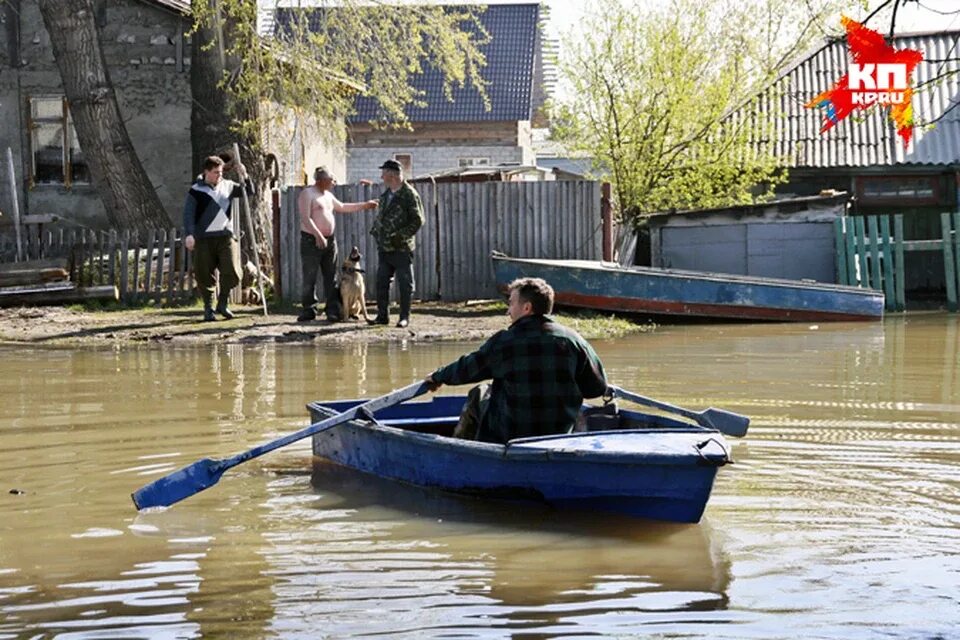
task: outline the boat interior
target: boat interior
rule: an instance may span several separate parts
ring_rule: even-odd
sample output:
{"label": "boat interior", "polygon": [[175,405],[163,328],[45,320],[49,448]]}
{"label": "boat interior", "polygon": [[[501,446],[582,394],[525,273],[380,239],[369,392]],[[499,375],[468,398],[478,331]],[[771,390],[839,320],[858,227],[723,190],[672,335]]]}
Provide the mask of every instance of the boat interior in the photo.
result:
{"label": "boat interior", "polygon": [[[466,396],[438,396],[427,402],[412,402],[387,408],[379,412],[372,418],[361,418],[386,426],[422,433],[451,437],[458,422]],[[689,423],[663,416],[623,410],[614,401],[601,405],[583,404],[579,419],[569,433],[580,433],[629,429],[672,428],[683,427],[700,428]],[[364,401],[316,402],[314,407],[322,407],[329,412],[340,412],[348,410]]]}

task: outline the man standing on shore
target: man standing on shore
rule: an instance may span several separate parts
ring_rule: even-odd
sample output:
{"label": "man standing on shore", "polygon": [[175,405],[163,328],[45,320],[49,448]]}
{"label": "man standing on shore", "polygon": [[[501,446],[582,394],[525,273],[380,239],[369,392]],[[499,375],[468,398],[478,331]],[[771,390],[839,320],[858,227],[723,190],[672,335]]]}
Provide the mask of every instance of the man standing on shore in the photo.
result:
{"label": "man standing on shore", "polygon": [[338,259],[338,251],[334,234],[335,226],[334,212],[347,213],[376,208],[378,202],[374,200],[358,203],[341,203],[330,190],[336,181],[326,167],[316,167],[314,174],[315,184],[302,190],[298,200],[301,233],[300,248],[303,281],[302,288],[302,311],[296,320],[303,322],[314,320],[317,316],[316,280],[319,271],[322,278],[325,309],[329,320],[332,307],[330,298],[335,295],[334,280]]}
{"label": "man standing on shore", "polygon": [[397,327],[406,328],[409,323],[412,295],[415,287],[413,266],[415,243],[414,236],[425,221],[422,203],[418,192],[404,179],[401,165],[395,160],[386,160],[380,167],[382,181],[387,188],[379,199],[379,213],[370,231],[378,246],[378,265],[376,281],[378,312],[374,324],[389,324],[389,291],[395,273],[397,277],[400,302],[400,314]]}
{"label": "man standing on shore", "polygon": [[185,201],[183,219],[185,236],[184,245],[188,251],[194,251],[194,272],[204,305],[203,321],[215,321],[212,299],[215,289],[215,272],[219,272],[219,292],[216,311],[226,319],[231,319],[235,316],[227,307],[230,291],[241,281],[237,266],[239,249],[233,230],[232,199],[241,197],[244,187],[248,195],[255,195],[255,188],[242,164],[236,166],[239,177],[246,185],[241,185],[223,177],[224,162],[219,156],[208,156],[203,163],[203,172],[191,187]]}

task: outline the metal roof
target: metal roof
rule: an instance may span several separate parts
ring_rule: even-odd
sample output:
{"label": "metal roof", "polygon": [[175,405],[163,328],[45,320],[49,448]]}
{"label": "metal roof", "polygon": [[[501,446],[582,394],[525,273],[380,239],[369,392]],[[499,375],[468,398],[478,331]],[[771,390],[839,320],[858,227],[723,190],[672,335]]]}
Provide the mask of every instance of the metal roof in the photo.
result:
{"label": "metal roof", "polygon": [[[540,8],[536,3],[488,5],[483,13],[479,14],[479,20],[490,36],[490,42],[480,48],[486,58],[486,66],[479,71],[488,84],[486,88],[491,110],[486,111],[479,93],[473,87],[453,88],[453,102],[449,101],[443,94],[443,77],[440,71],[427,64],[424,72],[411,78],[411,84],[421,92],[427,107],[408,107],[405,111],[411,122],[447,122],[531,120],[534,109],[534,74],[540,40],[538,25]],[[360,96],[356,102],[356,114],[349,118],[349,122],[364,122],[378,119],[380,112],[374,98]],[[275,14],[275,33],[285,29],[291,17],[291,11],[278,8]],[[310,20],[311,28],[315,28],[315,22]]]}
{"label": "metal roof", "polygon": [[141,0],[150,4],[158,5],[165,8],[170,9],[178,13],[185,14],[189,14],[191,4],[190,0]]}
{"label": "metal roof", "polygon": [[[909,48],[923,51],[924,60],[918,65],[914,78],[913,110],[916,126],[909,146],[905,148],[900,137],[896,135],[886,109],[873,109],[864,117],[851,116],[823,134],[819,133],[824,117],[821,109],[807,109],[804,105],[822,92],[828,90],[846,72],[850,60],[845,39],[831,41],[784,73],[762,96],[767,107],[781,110],[782,117],[776,117],[775,154],[788,158],[787,166],[801,168],[856,167],[886,165],[947,165],[960,163],[960,69],[960,31],[897,35],[892,46],[898,49]],[[933,128],[921,126],[939,119]]]}

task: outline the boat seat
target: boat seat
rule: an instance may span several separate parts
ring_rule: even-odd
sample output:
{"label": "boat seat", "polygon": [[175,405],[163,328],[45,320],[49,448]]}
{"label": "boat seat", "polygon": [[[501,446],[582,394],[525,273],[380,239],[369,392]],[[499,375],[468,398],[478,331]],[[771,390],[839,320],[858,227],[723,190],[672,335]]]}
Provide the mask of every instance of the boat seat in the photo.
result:
{"label": "boat seat", "polygon": [[618,407],[615,402],[611,402],[602,406],[589,406],[583,409],[577,422],[572,431],[574,433],[596,431],[602,431],[615,430],[621,428],[621,418]]}

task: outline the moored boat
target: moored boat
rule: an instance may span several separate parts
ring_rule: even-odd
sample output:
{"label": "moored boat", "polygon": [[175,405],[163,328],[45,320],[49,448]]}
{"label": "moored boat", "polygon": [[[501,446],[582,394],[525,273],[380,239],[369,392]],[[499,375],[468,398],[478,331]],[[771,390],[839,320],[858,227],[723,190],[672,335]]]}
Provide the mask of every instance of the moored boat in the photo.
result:
{"label": "moored boat", "polygon": [[[321,460],[336,463],[384,478],[485,498],[540,501],[561,509],[604,511],[644,518],[678,522],[699,522],[709,498],[717,469],[731,461],[730,449],[721,432],[664,416],[609,408],[588,409],[575,433],[516,439],[504,445],[450,438],[465,399],[461,396],[440,396],[428,402],[411,402],[382,409],[364,419],[355,419],[313,435],[313,454]],[[359,406],[364,400],[314,402],[307,405],[314,423]]]}
{"label": "moored boat", "polygon": [[623,267],[616,264],[593,261],[513,258],[495,252],[492,256],[497,287],[503,291],[508,283],[519,277],[541,277],[554,288],[556,304],[606,311],[706,318],[772,321],[854,321],[883,319],[884,293],[876,290],[804,280],[792,280],[646,267]]}

